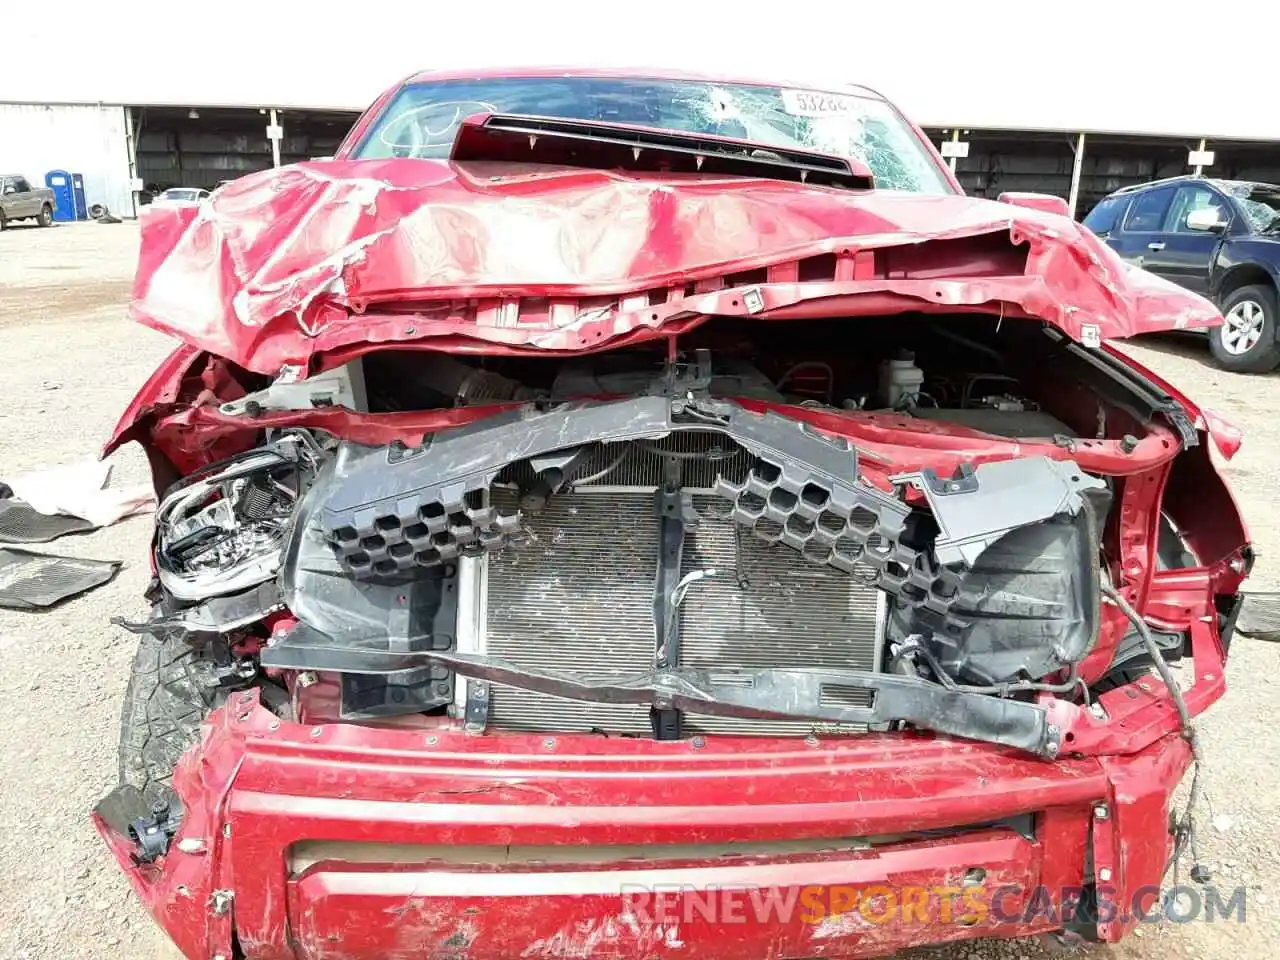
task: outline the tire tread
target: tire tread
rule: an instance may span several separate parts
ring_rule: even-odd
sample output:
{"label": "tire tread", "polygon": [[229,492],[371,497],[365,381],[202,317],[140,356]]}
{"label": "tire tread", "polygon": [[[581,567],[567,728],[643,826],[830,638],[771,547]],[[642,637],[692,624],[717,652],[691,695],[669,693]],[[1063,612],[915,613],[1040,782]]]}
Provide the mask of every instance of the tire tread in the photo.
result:
{"label": "tire tread", "polygon": [[201,724],[207,715],[225,696],[213,675],[214,665],[201,651],[184,640],[169,634],[162,638],[144,634],[140,639],[125,693],[122,711],[118,756],[120,782],[136,786],[148,800],[173,798],[171,782],[175,766],[183,753],[199,741]]}

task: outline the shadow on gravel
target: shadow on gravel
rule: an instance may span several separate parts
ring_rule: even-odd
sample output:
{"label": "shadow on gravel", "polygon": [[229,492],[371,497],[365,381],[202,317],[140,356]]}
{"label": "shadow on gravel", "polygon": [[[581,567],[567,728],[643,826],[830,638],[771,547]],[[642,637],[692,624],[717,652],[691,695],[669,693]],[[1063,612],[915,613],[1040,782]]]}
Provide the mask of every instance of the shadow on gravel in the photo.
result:
{"label": "shadow on gravel", "polygon": [[[1203,333],[1197,333],[1188,331],[1146,335],[1132,338],[1127,342],[1161,354],[1193,360],[1217,373],[1226,374],[1230,373],[1216,364],[1209,349],[1207,338]],[[1257,376],[1250,374],[1242,374],[1239,376]]]}
{"label": "shadow on gravel", "polygon": [[1164,354],[1197,360],[1210,367],[1218,370],[1213,361],[1206,338],[1203,334],[1187,332],[1171,332],[1134,337],[1128,342]]}

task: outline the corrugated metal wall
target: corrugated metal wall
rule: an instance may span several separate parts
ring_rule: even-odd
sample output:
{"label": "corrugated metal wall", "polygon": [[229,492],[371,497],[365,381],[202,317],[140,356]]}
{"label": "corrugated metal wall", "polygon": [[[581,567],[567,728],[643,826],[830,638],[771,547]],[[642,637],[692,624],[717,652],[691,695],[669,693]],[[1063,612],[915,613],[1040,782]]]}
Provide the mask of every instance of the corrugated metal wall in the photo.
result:
{"label": "corrugated metal wall", "polygon": [[221,180],[232,179],[250,172],[269,169],[272,165],[271,145],[266,136],[266,124],[255,114],[248,123],[237,118],[230,120],[211,117],[218,112],[205,110],[199,120],[166,118],[156,121],[152,111],[143,111],[137,150],[138,173],[149,189],[158,190],[181,186],[212,188]]}
{"label": "corrugated metal wall", "polygon": [[23,174],[33,183],[43,184],[46,172],[57,169],[83,174],[87,204],[103,203],[114,213],[124,216],[134,216],[129,171],[129,163],[123,106],[54,105],[0,104],[0,172]]}
{"label": "corrugated metal wall", "polygon": [[[167,108],[136,108],[135,125],[137,174],[152,191],[178,186],[213,188],[219,181],[234,179],[251,172],[270,169],[273,163],[272,148],[267,132],[270,116],[255,109],[202,109],[195,111]],[[333,154],[358,114],[353,113],[288,111],[278,115],[285,134],[281,147],[282,164]]]}

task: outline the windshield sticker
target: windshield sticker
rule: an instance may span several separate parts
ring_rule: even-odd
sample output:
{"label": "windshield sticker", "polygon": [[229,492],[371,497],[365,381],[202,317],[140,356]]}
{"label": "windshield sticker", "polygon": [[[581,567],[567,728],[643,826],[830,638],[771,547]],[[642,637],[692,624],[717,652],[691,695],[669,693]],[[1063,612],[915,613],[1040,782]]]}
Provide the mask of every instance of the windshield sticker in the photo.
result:
{"label": "windshield sticker", "polygon": [[805,117],[822,117],[853,114],[860,115],[866,110],[858,97],[815,91],[793,90],[781,90],[784,109],[789,115]]}

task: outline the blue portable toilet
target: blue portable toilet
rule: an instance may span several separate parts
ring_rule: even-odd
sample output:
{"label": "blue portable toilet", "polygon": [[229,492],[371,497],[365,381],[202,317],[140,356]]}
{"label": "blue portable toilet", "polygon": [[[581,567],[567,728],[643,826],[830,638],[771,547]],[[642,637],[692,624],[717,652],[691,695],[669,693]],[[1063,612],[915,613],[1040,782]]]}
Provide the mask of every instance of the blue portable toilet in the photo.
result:
{"label": "blue portable toilet", "polygon": [[74,202],[75,220],[89,220],[89,215],[86,201],[83,175],[78,173],[71,174]]}
{"label": "blue portable toilet", "polygon": [[53,218],[56,222],[68,222],[76,220],[76,209],[72,176],[68,171],[62,170],[48,171],[45,177],[45,185],[53,191],[55,206]]}

